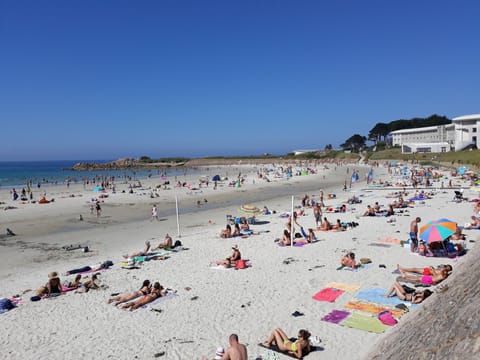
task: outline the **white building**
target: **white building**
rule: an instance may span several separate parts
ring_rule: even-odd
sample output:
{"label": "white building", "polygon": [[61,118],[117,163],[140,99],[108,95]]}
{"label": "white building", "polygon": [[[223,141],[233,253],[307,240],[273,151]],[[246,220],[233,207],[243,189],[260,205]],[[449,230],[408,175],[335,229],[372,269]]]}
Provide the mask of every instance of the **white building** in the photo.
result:
{"label": "white building", "polygon": [[480,114],[474,114],[472,115],[467,115],[454,118],[452,120],[455,126],[455,151],[461,150],[470,145],[475,145],[480,150],[480,144],[479,139],[477,134],[480,128]]}
{"label": "white building", "polygon": [[473,145],[480,149],[477,132],[480,127],[480,114],[473,114],[459,117],[452,119],[452,124],[400,130],[394,131],[389,134],[392,136],[392,145],[401,147],[402,153],[425,152],[447,152],[453,150],[457,151],[463,149],[468,146]]}

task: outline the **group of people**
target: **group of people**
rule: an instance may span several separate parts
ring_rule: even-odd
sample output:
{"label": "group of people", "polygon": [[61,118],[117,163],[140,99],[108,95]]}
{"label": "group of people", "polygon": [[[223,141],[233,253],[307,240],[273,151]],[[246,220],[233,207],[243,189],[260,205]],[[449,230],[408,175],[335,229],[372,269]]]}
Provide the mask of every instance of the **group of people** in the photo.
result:
{"label": "group of people", "polygon": [[[296,338],[291,338],[280,328],[275,328],[264,342],[262,342],[262,346],[266,348],[272,348],[274,345],[278,351],[283,352],[289,355],[300,359],[311,352],[310,339],[311,334],[308,330],[300,329]],[[239,342],[238,334],[231,334],[229,337],[229,346],[225,351],[222,346],[217,348],[213,360],[248,360],[247,346]],[[208,357],[202,357],[202,360],[208,360]]]}
{"label": "group of people", "polygon": [[128,309],[131,311],[135,310],[142,306],[150,303],[157,299],[166,295],[164,288],[159,282],[155,282],[152,287],[150,280],[144,280],[141,287],[137,290],[129,293],[121,294],[111,297],[108,301],[109,304],[112,303],[116,306],[121,305],[121,309]]}

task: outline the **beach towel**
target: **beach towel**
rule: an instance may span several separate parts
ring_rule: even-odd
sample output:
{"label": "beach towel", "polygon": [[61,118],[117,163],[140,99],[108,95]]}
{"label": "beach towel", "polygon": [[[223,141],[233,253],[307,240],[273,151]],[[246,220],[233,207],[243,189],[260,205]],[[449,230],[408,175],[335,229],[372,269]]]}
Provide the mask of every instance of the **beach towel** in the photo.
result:
{"label": "beach towel", "polygon": [[387,297],[389,298],[384,297],[387,291],[387,290],[380,288],[369,288],[358,292],[355,297],[359,300],[381,304],[388,304],[394,306],[398,304],[402,303],[411,308],[416,307],[416,305],[409,302],[405,302],[401,300],[397,297]]}
{"label": "beach towel", "polygon": [[376,333],[382,333],[389,327],[382,323],[378,318],[365,315],[358,313],[353,313],[348,317],[344,321],[340,322],[340,325],[348,327]]}
{"label": "beach towel", "polygon": [[350,311],[338,310],[333,310],[325,316],[320,320],[336,324],[338,324],[350,315]]}
{"label": "beach towel", "polygon": [[330,282],[325,286],[328,287],[346,291],[347,292],[354,292],[358,290],[359,290],[360,286],[356,285],[349,284],[336,282]]}
{"label": "beach towel", "polygon": [[10,300],[6,298],[0,298],[0,314],[7,312],[15,307],[14,303]]}
{"label": "beach towel", "polygon": [[[257,345],[268,350],[266,355],[262,357],[262,360],[265,359],[279,360],[280,358],[274,353],[278,353],[286,356],[291,358],[298,359],[296,356],[287,352],[281,351],[276,344],[271,344],[270,347],[267,347],[260,343]],[[319,351],[320,347],[311,345],[310,348],[311,349],[310,353],[315,351]],[[298,339],[293,338],[289,339],[293,342],[297,340]],[[275,354],[270,354],[268,353],[272,352]],[[267,356],[269,357],[264,357]]]}
{"label": "beach towel", "polygon": [[[225,265],[218,265],[214,264],[210,266],[210,269],[219,270],[241,270],[236,268],[235,266],[227,267],[223,266]],[[245,269],[252,266],[252,262],[249,260],[245,260],[245,268],[242,269]]]}
{"label": "beach towel", "polygon": [[64,286],[62,285],[62,292],[67,292],[72,291],[76,289],[78,289],[74,287],[70,287]]}
{"label": "beach towel", "polygon": [[391,308],[383,306],[368,302],[356,301],[349,301],[344,307],[348,309],[361,311],[377,315],[387,310],[391,312],[394,317],[399,318],[406,313],[404,311],[399,309]]}
{"label": "beach towel", "polygon": [[151,308],[152,306],[167,300],[173,299],[179,296],[174,292],[166,292],[168,293],[164,296],[156,299],[152,302],[141,306],[140,308],[145,309]]}
{"label": "beach towel", "polygon": [[341,295],[344,293],[344,290],[337,289],[333,288],[324,288],[313,296],[312,299],[320,301],[333,302]]}

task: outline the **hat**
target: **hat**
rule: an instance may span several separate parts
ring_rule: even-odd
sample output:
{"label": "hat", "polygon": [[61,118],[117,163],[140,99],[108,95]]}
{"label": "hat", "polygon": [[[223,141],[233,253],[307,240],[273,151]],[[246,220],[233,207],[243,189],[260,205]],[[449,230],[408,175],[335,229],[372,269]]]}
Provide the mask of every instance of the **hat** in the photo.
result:
{"label": "hat", "polygon": [[58,273],[56,272],[52,272],[48,274],[48,278],[51,279],[59,278],[58,277]]}
{"label": "hat", "polygon": [[232,249],[237,250],[238,250],[238,245],[236,244],[232,246]]}
{"label": "hat", "polygon": [[218,347],[216,350],[215,357],[214,359],[218,360],[222,359],[222,358],[224,354],[224,348],[222,347]]}

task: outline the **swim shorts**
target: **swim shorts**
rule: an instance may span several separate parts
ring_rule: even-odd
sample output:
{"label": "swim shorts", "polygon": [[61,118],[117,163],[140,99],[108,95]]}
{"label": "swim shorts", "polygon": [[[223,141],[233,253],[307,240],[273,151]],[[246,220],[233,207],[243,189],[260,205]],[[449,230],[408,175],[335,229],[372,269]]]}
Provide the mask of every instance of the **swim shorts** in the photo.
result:
{"label": "swim shorts", "polygon": [[427,275],[423,275],[421,278],[421,282],[426,285],[431,285],[435,284],[433,282],[432,276]]}

